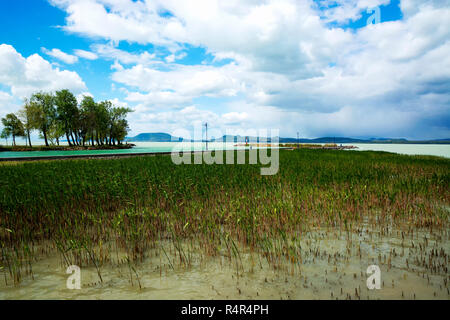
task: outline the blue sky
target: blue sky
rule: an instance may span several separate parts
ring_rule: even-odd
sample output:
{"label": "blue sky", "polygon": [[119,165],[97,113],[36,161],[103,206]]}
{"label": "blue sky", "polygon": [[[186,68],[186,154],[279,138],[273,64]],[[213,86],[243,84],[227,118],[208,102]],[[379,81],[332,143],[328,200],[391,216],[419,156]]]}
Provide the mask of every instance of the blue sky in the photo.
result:
{"label": "blue sky", "polygon": [[[239,1],[193,0],[187,4],[183,1],[79,0],[16,0],[0,2],[0,116],[17,111],[23,99],[38,90],[51,91],[69,87],[80,99],[83,95],[92,95],[97,100],[111,100],[118,105],[126,105],[136,110],[129,118],[132,135],[143,132],[191,130],[194,126],[206,121],[216,130],[279,129],[282,136],[296,136],[297,130],[305,137],[334,136],[369,137],[450,138],[450,42],[449,7],[447,1],[387,0],[317,0]],[[376,25],[367,25],[367,20],[375,11],[366,10],[379,7],[380,19]]]}

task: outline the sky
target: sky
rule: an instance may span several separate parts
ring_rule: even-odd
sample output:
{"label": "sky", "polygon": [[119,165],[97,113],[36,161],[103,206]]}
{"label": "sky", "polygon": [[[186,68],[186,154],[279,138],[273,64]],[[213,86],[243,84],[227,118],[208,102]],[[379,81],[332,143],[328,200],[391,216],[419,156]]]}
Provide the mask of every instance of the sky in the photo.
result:
{"label": "sky", "polygon": [[127,106],[135,111],[128,117],[132,136],[145,132],[173,132],[187,131],[206,122],[214,135],[255,129],[279,129],[280,136],[312,138],[327,136],[342,136],[360,138],[383,137],[417,139],[435,139],[450,138],[450,0],[171,0],[1,0],[0,5],[0,117],[19,110],[25,99],[35,92],[69,89],[80,99],[85,95],[93,96],[97,101],[110,100],[117,106]]}

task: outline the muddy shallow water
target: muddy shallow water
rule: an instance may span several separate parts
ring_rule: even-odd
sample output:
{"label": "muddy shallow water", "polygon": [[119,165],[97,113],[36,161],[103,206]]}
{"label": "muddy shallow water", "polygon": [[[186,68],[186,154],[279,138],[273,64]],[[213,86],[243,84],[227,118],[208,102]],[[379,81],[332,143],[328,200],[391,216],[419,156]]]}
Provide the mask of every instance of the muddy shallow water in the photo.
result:
{"label": "muddy shallow water", "polygon": [[[159,243],[159,248],[152,249],[145,260],[136,264],[122,263],[104,265],[100,268],[101,282],[96,268],[92,266],[81,268],[81,290],[69,290],[66,286],[68,275],[60,255],[56,253],[39,259],[32,264],[33,276],[24,277],[19,285],[12,285],[5,269],[0,274],[0,299],[287,299],[450,299],[449,288],[450,273],[448,272],[450,243],[448,230],[424,231],[390,230],[372,231],[362,228],[357,232],[349,233],[336,231],[318,230],[302,234],[298,239],[272,241],[271,249],[252,251],[248,248],[239,247],[236,257],[228,256],[224,250],[215,257],[207,257],[198,252],[191,255],[189,267],[179,263],[170,242]],[[381,289],[369,290],[366,283],[369,276],[366,272],[369,265],[378,265],[381,271]],[[294,254],[280,254],[289,251]]]}

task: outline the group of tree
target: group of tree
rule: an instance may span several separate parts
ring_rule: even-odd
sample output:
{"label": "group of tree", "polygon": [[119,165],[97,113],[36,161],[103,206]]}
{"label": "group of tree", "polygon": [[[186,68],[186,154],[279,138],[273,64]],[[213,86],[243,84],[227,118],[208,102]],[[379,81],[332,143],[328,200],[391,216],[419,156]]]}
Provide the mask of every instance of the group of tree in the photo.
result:
{"label": "group of tree", "polygon": [[128,113],[133,112],[129,108],[121,107],[116,107],[109,101],[95,102],[93,98],[85,95],[79,105],[76,98],[69,90],[62,90],[55,93],[38,92],[27,99],[18,114],[11,113],[2,118],[3,129],[0,136],[5,139],[12,137],[13,145],[16,145],[16,137],[25,137],[31,147],[30,133],[34,130],[39,130],[40,138],[44,139],[46,146],[60,144],[60,140],[65,137],[69,146],[104,145],[111,145],[122,144],[129,130],[128,123],[126,119]]}

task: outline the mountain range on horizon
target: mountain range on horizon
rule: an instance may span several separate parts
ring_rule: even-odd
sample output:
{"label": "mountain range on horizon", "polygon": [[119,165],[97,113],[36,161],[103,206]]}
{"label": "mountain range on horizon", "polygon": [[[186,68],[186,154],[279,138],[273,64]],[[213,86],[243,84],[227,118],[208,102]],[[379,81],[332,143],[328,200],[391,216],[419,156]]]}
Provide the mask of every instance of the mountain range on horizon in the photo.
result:
{"label": "mountain range on horizon", "polygon": [[[377,138],[361,139],[345,137],[324,137],[311,139],[299,138],[301,139],[293,138],[287,138],[279,137],[279,143],[358,143],[368,143],[391,144],[450,144],[450,138],[446,139],[418,140],[414,140],[390,138]],[[200,140],[186,139],[179,137],[175,137],[167,133],[142,133],[132,137],[127,137],[128,142],[179,142],[183,141],[190,142],[200,142]],[[247,137],[238,135],[232,136],[227,136],[225,135],[219,138],[212,138],[207,140],[210,142],[221,142],[226,140],[231,141],[236,143],[241,142],[245,142]],[[249,136],[248,141],[253,143],[261,141],[266,142],[265,138]],[[267,141],[270,142],[270,137]]]}

